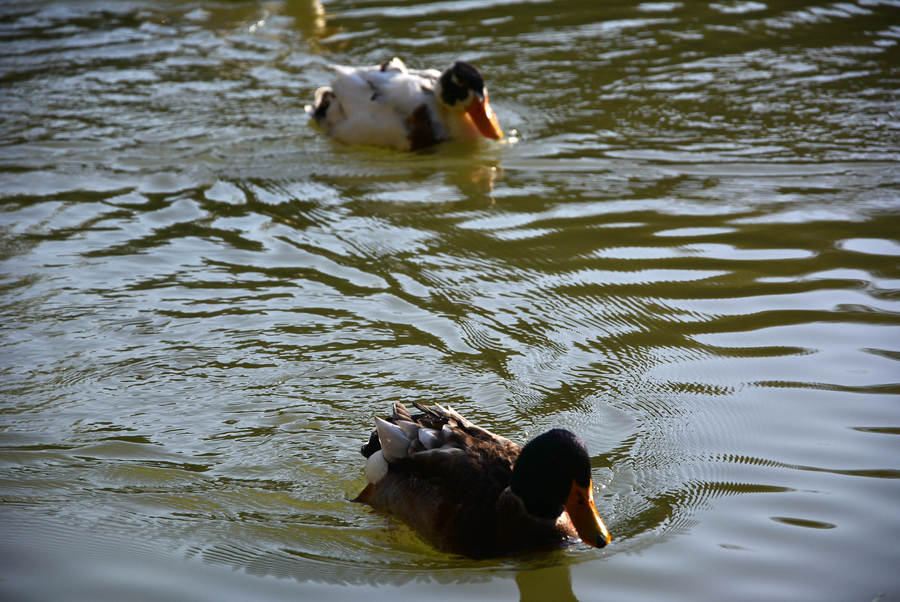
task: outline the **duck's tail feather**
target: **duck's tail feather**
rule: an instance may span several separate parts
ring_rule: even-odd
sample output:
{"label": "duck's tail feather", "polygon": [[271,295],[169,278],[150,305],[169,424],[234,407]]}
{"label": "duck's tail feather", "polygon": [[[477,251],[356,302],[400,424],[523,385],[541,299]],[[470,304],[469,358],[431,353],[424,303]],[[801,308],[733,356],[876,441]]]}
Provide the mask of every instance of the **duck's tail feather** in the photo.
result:
{"label": "duck's tail feather", "polygon": [[370,503],[375,490],[375,484],[369,483],[360,493],[357,497],[351,500],[352,502],[361,503]]}
{"label": "duck's tail feather", "polygon": [[411,422],[415,422],[407,408],[400,402],[395,402],[393,405],[393,417],[392,421],[395,422],[399,420],[403,420]]}
{"label": "duck's tail feather", "polygon": [[381,449],[381,445],[378,437],[377,430],[373,430],[370,435],[369,441],[361,447],[361,454],[367,458],[377,451]]}

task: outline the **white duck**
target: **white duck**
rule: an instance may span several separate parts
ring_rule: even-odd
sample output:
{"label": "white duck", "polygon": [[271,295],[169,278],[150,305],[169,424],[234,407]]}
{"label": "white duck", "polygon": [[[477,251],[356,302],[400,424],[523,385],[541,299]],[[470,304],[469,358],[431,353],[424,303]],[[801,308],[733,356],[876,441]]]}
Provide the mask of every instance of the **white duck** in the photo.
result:
{"label": "white duck", "polygon": [[315,94],[315,106],[306,106],[306,111],[333,138],[344,143],[392,147],[399,150],[417,150],[448,140],[471,140],[483,137],[499,140],[503,135],[497,119],[490,106],[483,78],[475,67],[465,62],[457,61],[442,73],[436,70],[410,70],[398,57],[379,65],[361,68],[334,66],[338,73],[331,86],[319,88]]}

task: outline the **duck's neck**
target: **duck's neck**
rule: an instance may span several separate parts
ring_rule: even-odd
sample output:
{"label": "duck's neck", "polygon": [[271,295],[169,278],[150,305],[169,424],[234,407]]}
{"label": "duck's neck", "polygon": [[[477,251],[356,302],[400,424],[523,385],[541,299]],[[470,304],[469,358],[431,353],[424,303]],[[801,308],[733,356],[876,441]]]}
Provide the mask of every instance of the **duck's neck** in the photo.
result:
{"label": "duck's neck", "polygon": [[457,108],[448,106],[442,103],[437,103],[437,108],[448,139],[466,141],[479,139],[481,135],[475,124],[466,112],[457,110]]}
{"label": "duck's neck", "polygon": [[542,518],[529,513],[521,497],[507,487],[502,493],[498,501],[498,540],[505,542],[513,549],[525,549],[555,543],[571,535],[574,530],[571,525],[568,515],[564,512],[559,516],[552,518]]}

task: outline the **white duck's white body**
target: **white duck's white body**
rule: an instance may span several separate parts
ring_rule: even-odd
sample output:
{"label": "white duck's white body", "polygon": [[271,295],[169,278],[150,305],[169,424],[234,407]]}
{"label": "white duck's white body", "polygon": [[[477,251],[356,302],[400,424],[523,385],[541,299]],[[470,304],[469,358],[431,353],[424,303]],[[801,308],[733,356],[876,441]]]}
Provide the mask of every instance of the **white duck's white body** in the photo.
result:
{"label": "white duck's white body", "polygon": [[[383,64],[361,68],[336,66],[337,75],[330,87],[318,88],[315,97],[315,106],[307,106],[307,110],[332,138],[344,143],[393,147],[399,150],[416,150],[447,140],[473,140],[483,136],[498,138],[503,135],[490,108],[479,73],[480,89],[463,96],[458,81],[449,79],[450,69],[442,73],[436,70],[409,70],[399,59],[395,58]],[[454,89],[445,92],[442,81],[448,82]],[[454,93],[458,96],[452,105],[442,98],[451,98]],[[473,67],[463,64],[476,73]]]}

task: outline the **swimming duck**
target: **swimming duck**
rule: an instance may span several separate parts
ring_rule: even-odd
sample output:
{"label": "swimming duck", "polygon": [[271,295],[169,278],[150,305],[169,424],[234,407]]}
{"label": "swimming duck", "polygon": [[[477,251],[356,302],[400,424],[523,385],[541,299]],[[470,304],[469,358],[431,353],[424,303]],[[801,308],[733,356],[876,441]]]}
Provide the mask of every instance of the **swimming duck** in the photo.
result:
{"label": "swimming duck", "polygon": [[490,106],[483,78],[478,68],[459,60],[444,71],[408,69],[400,59],[394,58],[380,65],[359,68],[336,66],[337,75],[330,86],[316,90],[314,105],[306,107],[306,111],[333,138],[345,143],[393,147],[399,150],[417,150],[448,140],[471,140],[483,137],[499,140],[503,135],[496,117]]}
{"label": "swimming duck", "polygon": [[441,550],[473,557],[491,557],[556,545],[576,535],[586,544],[601,548],[610,542],[610,536],[594,505],[590,461],[584,442],[565,429],[552,429],[522,446],[477,426],[449,407],[415,405],[422,413],[413,416],[402,403],[395,403],[390,420],[375,418],[375,428],[361,452],[367,459],[365,471],[368,484],[355,500],[398,517]]}

